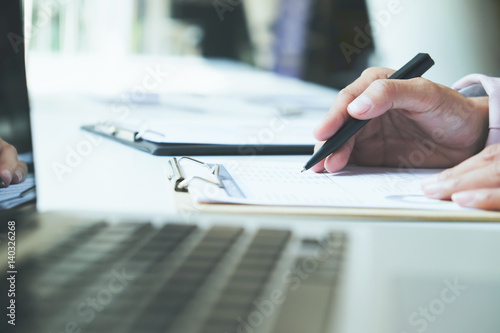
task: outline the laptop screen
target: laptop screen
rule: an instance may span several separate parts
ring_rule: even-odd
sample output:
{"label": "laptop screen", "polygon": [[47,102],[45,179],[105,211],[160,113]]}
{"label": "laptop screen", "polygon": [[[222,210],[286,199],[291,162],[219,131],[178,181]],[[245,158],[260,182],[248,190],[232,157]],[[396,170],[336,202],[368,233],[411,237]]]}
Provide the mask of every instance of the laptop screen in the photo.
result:
{"label": "laptop screen", "polygon": [[19,153],[32,152],[32,147],[28,95],[27,90],[25,64],[25,55],[23,33],[23,26],[21,1],[15,0],[0,1],[0,137],[15,146]]}

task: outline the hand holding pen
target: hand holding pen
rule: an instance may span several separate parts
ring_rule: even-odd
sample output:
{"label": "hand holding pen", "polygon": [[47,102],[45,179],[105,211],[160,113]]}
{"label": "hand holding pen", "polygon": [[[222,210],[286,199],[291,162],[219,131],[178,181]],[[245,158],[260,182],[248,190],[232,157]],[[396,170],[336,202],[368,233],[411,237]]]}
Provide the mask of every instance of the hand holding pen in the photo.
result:
{"label": "hand holding pen", "polygon": [[344,168],[347,163],[370,166],[389,166],[407,168],[420,168],[427,167],[444,168],[453,166],[480,151],[484,147],[487,131],[488,100],[484,98],[466,98],[455,90],[422,78],[404,79],[389,79],[396,71],[386,68],[372,68],[367,70],[354,82],[339,93],[326,117],[313,133],[320,142],[316,145],[316,151],[352,118],[363,121],[369,120],[337,149],[314,165],[311,169],[317,171],[337,172]]}

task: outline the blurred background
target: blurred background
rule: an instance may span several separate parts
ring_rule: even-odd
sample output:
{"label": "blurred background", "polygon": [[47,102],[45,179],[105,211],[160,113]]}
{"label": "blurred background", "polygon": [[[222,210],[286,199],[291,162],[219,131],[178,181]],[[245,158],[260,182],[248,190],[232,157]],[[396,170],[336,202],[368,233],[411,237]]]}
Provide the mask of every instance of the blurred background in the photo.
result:
{"label": "blurred background", "polygon": [[338,89],[351,82],[368,66],[399,67],[419,52],[428,52],[438,64],[425,76],[440,83],[450,85],[466,73],[479,72],[490,75],[500,75],[500,0],[246,0],[24,0],[27,47],[29,54],[54,53],[72,55],[88,54],[112,56],[133,55],[197,56],[234,59],[271,71]]}

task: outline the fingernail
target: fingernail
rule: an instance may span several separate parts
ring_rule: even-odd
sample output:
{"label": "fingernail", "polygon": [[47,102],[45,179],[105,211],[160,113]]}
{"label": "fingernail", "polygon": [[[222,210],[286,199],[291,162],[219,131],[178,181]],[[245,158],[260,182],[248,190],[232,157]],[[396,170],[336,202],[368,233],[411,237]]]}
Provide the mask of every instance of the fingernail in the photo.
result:
{"label": "fingernail", "polygon": [[475,204],[474,203],[478,198],[478,196],[476,192],[471,191],[467,191],[465,192],[461,192],[453,194],[451,198],[455,202],[461,206],[467,207],[471,207]]}
{"label": "fingernail", "polygon": [[433,175],[429,177],[428,177],[423,180],[422,179],[422,183],[425,187],[425,185],[438,182],[439,181],[438,177],[439,179],[438,175]]}
{"label": "fingernail", "polygon": [[439,181],[437,182],[431,182],[422,184],[423,189],[425,193],[429,195],[433,195],[437,194],[442,191],[443,188],[445,188],[446,182]]}
{"label": "fingernail", "polygon": [[314,129],[313,132],[316,133],[322,126],[322,124],[318,124]]}
{"label": "fingernail", "polygon": [[360,115],[361,115],[367,112],[373,107],[373,103],[369,97],[363,94],[359,96],[356,99],[348,105],[348,110],[350,113],[354,113]]}
{"label": "fingernail", "polygon": [[5,184],[10,184],[12,181],[12,173],[8,170],[4,170],[1,174],[2,180],[3,180]]}
{"label": "fingernail", "polygon": [[22,182],[23,178],[23,176],[22,172],[18,171],[15,172],[15,173],[18,178],[18,182]]}

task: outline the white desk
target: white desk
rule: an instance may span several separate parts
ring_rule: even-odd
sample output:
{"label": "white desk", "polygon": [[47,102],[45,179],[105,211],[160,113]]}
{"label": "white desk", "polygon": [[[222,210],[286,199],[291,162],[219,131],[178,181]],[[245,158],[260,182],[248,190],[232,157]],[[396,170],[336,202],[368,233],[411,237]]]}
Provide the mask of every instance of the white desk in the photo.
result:
{"label": "white desk", "polygon": [[129,213],[148,212],[154,214],[173,212],[172,200],[169,196],[168,185],[165,175],[165,158],[152,156],[119,144],[91,135],[80,130],[80,125],[97,122],[105,108],[95,103],[85,104],[85,99],[68,97],[65,101],[49,99],[46,106],[35,107],[32,115],[39,210],[68,210],[85,211],[90,210]]}
{"label": "white desk", "polygon": [[[162,73],[169,73],[152,92],[160,94],[192,93],[219,96],[238,96],[243,94],[301,96],[316,96],[333,99],[336,91],[291,79],[282,79],[272,74],[255,70],[245,65],[217,61],[213,62],[197,59],[160,59],[140,58],[124,59],[113,62],[105,59],[101,62],[94,58],[71,59],[35,55],[29,65],[29,79],[32,96],[32,115],[38,187],[38,206],[41,211],[54,210],[107,212],[113,213],[162,215],[176,213],[172,190],[166,176],[166,157],[152,156],[117,143],[94,136],[80,130],[80,126],[104,120],[116,119],[129,123],[136,124],[145,119],[152,121],[169,117],[190,117],[196,122],[196,115],[174,111],[162,105],[147,105],[130,102],[106,103],[101,99],[120,96],[120,92],[133,90],[144,85],[144,78],[148,77],[151,68]],[[304,156],[268,156],[261,159],[283,159],[304,161]],[[318,122],[323,118],[323,113],[317,113]],[[127,114],[121,114],[123,106]]]}
{"label": "white desk", "polygon": [[[284,227],[312,235],[323,230],[341,229],[349,232],[349,256],[346,263],[346,274],[349,278],[342,281],[337,321],[340,332],[413,332],[418,325],[412,325],[409,318],[421,307],[431,307],[447,288],[446,282],[457,280],[468,288],[455,304],[447,305],[446,311],[451,317],[441,316],[437,322],[430,325],[428,332],[470,332],[472,327],[498,327],[497,315],[494,310],[498,303],[492,295],[498,295],[500,271],[497,264],[499,247],[500,224],[468,223],[380,223],[381,221],[325,217],[320,218],[304,217],[258,218],[260,217],[216,216],[216,223],[229,223],[245,224],[249,227]],[[71,93],[71,89],[51,80],[52,88],[45,90],[35,84],[32,115],[38,187],[38,206],[41,211],[77,211],[117,214],[128,217],[141,216],[145,221],[150,216],[164,216],[176,213],[172,191],[165,175],[166,157],[152,156],[111,141],[97,140],[78,129],[81,125],[106,119],[111,106]],[[131,112],[129,120],[144,117],[162,117],[166,111],[161,109],[143,107]],[[482,316],[478,324],[468,317],[471,313]],[[301,157],[262,157],[267,158],[297,159]],[[79,151],[85,155],[79,158],[73,155]],[[67,168],[55,170],[56,163]],[[197,223],[205,223],[203,215]],[[65,76],[60,73],[55,76],[61,79]]]}
{"label": "white desk", "polygon": [[[277,78],[274,74],[254,70],[248,66],[218,61],[211,63],[198,59],[133,59],[112,61],[108,59],[82,58],[72,58],[32,55],[28,68],[28,77],[31,95],[33,128],[38,190],[38,207],[40,211],[57,210],[109,212],[118,212],[124,214],[170,214],[175,212],[171,189],[165,175],[167,157],[153,156],[89,134],[80,130],[81,125],[117,119],[134,125],[144,119],[152,121],[182,114],[171,112],[168,107],[143,105],[133,102],[104,103],[98,99],[120,96],[121,92],[147,87],[155,82],[150,75],[151,68],[156,72],[167,73],[150,93],[169,94],[181,93],[204,94],[219,96],[258,95],[320,96],[333,100],[336,91],[296,80]],[[185,114],[195,121],[197,115]],[[318,112],[318,123],[324,115]]]}

